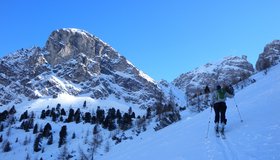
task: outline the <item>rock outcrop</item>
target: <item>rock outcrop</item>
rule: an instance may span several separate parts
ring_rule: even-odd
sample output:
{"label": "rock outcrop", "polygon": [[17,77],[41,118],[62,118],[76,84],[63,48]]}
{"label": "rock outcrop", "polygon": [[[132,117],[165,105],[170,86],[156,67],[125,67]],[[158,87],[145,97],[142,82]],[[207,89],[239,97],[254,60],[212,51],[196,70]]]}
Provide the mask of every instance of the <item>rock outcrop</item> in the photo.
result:
{"label": "rock outcrop", "polygon": [[258,59],[256,63],[256,69],[257,71],[261,71],[271,67],[279,63],[280,61],[280,40],[274,40],[274,41],[266,45],[264,49],[263,53],[260,54]]}
{"label": "rock outcrop", "polygon": [[247,57],[245,56],[240,57],[234,56],[236,57],[227,57],[222,60],[222,61],[215,63],[207,63],[207,64],[192,71],[182,74],[172,82],[173,84],[182,90],[189,93],[195,93],[199,92],[199,93],[203,92],[204,88],[207,86],[212,90],[214,89],[217,84],[234,84],[238,82],[247,78],[253,74],[254,70],[253,65],[247,61]]}

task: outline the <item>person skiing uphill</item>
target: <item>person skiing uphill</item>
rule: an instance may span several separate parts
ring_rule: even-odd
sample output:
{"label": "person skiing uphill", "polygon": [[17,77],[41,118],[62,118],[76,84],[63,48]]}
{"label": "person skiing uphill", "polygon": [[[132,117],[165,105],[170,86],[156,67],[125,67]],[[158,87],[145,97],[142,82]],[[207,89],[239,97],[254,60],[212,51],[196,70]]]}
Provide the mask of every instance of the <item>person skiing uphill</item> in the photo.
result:
{"label": "person skiing uphill", "polygon": [[229,91],[228,87],[223,89],[219,84],[217,87],[217,90],[214,92],[212,102],[214,108],[215,114],[215,121],[214,119],[215,125],[215,131],[218,132],[219,132],[219,121],[221,125],[221,130],[220,130],[223,135],[224,132],[224,128],[226,124],[227,120],[225,116],[227,107],[225,102],[227,97],[231,98],[235,95],[234,94],[232,86]]}

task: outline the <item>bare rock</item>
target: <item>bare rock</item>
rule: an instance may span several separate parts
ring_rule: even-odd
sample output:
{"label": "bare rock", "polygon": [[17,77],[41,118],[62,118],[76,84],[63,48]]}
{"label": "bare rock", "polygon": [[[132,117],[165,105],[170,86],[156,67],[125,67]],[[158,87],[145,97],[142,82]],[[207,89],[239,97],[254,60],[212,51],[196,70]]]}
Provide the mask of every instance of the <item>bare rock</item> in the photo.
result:
{"label": "bare rock", "polygon": [[280,61],[280,40],[274,40],[274,41],[266,45],[264,49],[263,53],[260,54],[258,59],[256,63],[256,69],[257,71],[261,71],[269,68],[279,63]]}

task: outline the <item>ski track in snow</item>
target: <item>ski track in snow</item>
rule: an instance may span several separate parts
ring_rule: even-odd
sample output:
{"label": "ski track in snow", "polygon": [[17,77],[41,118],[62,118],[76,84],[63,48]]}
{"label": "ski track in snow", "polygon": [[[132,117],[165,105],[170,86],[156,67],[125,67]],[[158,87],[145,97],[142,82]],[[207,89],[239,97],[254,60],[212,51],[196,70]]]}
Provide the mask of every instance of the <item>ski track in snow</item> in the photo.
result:
{"label": "ski track in snow", "polygon": [[237,152],[233,149],[232,145],[234,144],[230,142],[229,143],[229,139],[227,136],[226,139],[221,139],[221,142],[223,147],[222,147],[224,150],[224,152],[227,156],[227,160],[239,160]]}

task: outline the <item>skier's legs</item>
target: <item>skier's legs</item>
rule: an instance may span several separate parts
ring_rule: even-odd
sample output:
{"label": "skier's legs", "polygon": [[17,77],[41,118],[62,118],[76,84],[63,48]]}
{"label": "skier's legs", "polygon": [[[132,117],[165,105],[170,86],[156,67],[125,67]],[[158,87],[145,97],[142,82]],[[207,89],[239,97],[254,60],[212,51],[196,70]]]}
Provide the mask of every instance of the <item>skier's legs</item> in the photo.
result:
{"label": "skier's legs", "polygon": [[225,116],[227,107],[225,103],[223,103],[225,102],[221,103],[220,107],[221,117],[221,123],[225,125],[226,124],[226,120]]}
{"label": "skier's legs", "polygon": [[219,108],[219,103],[215,103],[217,104],[214,104],[215,118],[214,122],[217,123],[219,123],[220,115],[219,117],[220,108],[219,110],[220,106]]}

